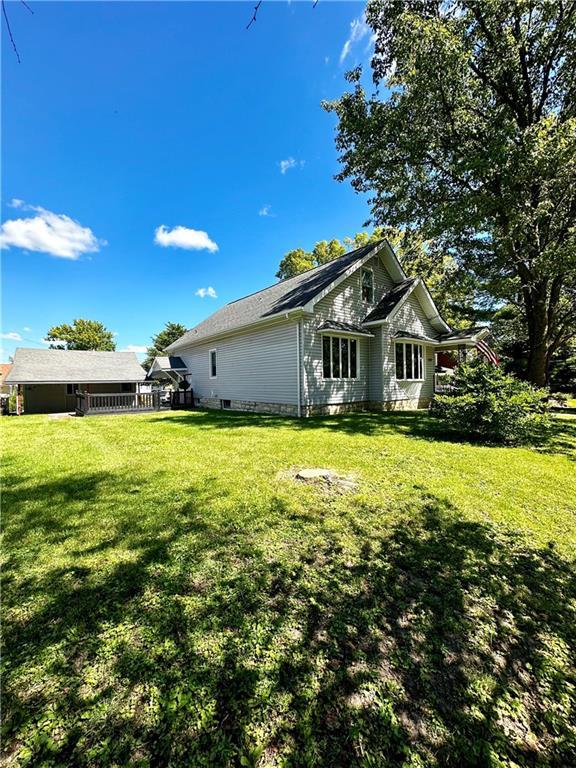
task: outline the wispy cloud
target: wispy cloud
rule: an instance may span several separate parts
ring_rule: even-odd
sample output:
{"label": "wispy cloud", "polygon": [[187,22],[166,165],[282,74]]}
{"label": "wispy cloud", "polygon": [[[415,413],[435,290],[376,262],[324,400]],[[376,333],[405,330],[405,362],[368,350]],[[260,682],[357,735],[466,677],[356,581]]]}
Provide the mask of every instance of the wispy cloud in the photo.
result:
{"label": "wispy cloud", "polygon": [[262,217],[274,217],[277,215],[271,211],[272,207],[270,204],[267,204],[262,206],[258,212],[258,215]]}
{"label": "wispy cloud", "polygon": [[25,332],[30,332],[31,330],[31,328],[26,326],[24,326],[23,329]]}
{"label": "wispy cloud", "polygon": [[9,207],[16,208],[21,208],[25,206],[25,202],[23,200],[16,198],[12,198],[8,204]]}
{"label": "wispy cloud", "polygon": [[214,288],[209,286],[205,288],[203,287],[198,289],[195,293],[195,295],[201,298],[209,297],[212,298],[217,298],[217,294]]}
{"label": "wispy cloud", "polygon": [[161,225],[155,231],[154,243],[163,247],[173,247],[191,250],[207,250],[210,252],[214,252],[218,250],[218,245],[211,239],[206,231],[197,230],[183,226],[177,226],[169,230],[165,225]]}
{"label": "wispy cloud", "polygon": [[297,160],[291,156],[286,159],[280,161],[278,164],[280,168],[280,172],[284,175],[288,170],[298,167],[302,167],[306,164],[304,160]]}
{"label": "wispy cloud", "polygon": [[13,341],[22,341],[22,338],[20,334],[16,332],[9,332],[7,333],[1,333],[0,336],[1,339]]}
{"label": "wispy cloud", "polygon": [[90,228],[82,226],[79,222],[64,214],[57,214],[38,206],[26,205],[23,200],[13,199],[10,205],[21,210],[31,211],[36,214],[25,218],[11,219],[4,222],[0,228],[0,247],[6,249],[13,247],[25,250],[45,253],[61,258],[76,260],[83,254],[99,251],[101,246],[106,245],[106,241],[97,238]]}
{"label": "wispy cloud", "polygon": [[147,352],[148,347],[145,345],[138,345],[130,344],[124,347],[122,351],[133,352],[138,354],[142,354]]}
{"label": "wispy cloud", "polygon": [[341,65],[342,65],[351,52],[355,45],[369,35],[370,35],[369,45],[372,40],[371,29],[366,22],[366,19],[363,13],[360,17],[356,18],[351,22],[349,35],[342,49],[339,60]]}

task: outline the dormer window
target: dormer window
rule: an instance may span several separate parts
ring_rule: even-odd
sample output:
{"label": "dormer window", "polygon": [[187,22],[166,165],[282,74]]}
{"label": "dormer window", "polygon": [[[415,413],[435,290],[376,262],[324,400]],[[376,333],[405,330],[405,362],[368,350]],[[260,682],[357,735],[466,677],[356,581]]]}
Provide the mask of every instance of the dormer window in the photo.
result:
{"label": "dormer window", "polygon": [[373,303],[374,299],[374,274],[372,270],[364,268],[361,274],[361,282],[362,300],[367,303]]}

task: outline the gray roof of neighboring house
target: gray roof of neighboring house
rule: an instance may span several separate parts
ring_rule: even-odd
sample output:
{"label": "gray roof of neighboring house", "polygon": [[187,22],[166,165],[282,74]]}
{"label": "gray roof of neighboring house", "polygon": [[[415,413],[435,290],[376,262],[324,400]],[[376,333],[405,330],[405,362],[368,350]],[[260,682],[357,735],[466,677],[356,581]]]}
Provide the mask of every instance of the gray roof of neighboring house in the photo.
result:
{"label": "gray roof of neighboring house", "polygon": [[188,368],[180,356],[157,356],[153,362],[157,362],[159,367],[163,370],[177,370],[182,369],[186,370]]}
{"label": "gray roof of neighboring house", "polygon": [[338,331],[353,334],[357,334],[367,336],[373,336],[368,329],[362,326],[335,320],[327,320],[320,325],[317,329],[317,331]]}
{"label": "gray roof of neighboring house", "polygon": [[167,349],[187,343],[194,343],[203,339],[263,320],[270,316],[303,307],[319,293],[344,274],[351,265],[368,254],[379,243],[373,242],[348,253],[339,258],[289,279],[280,282],[224,306],[185,334]]}
{"label": "gray roof of neighboring house", "polygon": [[376,306],[363,320],[364,323],[372,322],[386,319],[416,281],[416,278],[409,278],[394,286],[388,293],[384,295],[380,301]]}
{"label": "gray roof of neighboring house", "polygon": [[136,382],[145,380],[146,372],[139,363],[135,352],[74,351],[69,350],[16,348],[13,365],[6,379],[6,383],[86,383],[109,382]]}

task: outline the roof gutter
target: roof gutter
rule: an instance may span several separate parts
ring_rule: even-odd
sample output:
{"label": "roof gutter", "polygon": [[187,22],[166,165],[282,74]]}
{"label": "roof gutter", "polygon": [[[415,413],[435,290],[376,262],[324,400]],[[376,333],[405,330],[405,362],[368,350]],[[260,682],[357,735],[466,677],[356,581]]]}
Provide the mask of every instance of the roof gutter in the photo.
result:
{"label": "roof gutter", "polygon": [[235,326],[231,329],[212,334],[180,343],[177,341],[166,347],[165,352],[171,352],[179,349],[183,349],[200,344],[207,343],[213,340],[229,336],[239,332],[258,327],[271,321],[286,320],[291,320],[305,315],[306,313],[303,307],[298,307],[291,310],[275,313],[248,324]]}

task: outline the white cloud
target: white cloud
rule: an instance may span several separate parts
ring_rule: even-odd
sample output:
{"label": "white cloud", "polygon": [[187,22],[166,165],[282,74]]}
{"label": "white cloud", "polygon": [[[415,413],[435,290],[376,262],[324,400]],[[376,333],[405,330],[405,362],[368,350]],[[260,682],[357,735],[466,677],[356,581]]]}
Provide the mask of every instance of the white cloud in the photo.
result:
{"label": "white cloud", "polygon": [[304,160],[297,160],[291,156],[286,159],[279,162],[280,171],[283,175],[289,170],[299,166],[302,167],[306,164]]}
{"label": "white cloud", "polygon": [[209,297],[212,298],[217,298],[217,294],[214,288],[210,286],[206,288],[200,288],[194,293],[201,298]]}
{"label": "white cloud", "polygon": [[165,225],[161,225],[155,231],[154,243],[163,247],[174,247],[192,250],[206,250],[213,252],[218,251],[218,246],[209,236],[207,232],[193,229],[182,226],[177,226],[170,230]]}
{"label": "white cloud", "polygon": [[23,329],[25,332],[30,332],[31,330],[31,328],[26,326],[24,326]]}
{"label": "white cloud", "polygon": [[23,200],[16,198],[12,198],[8,204],[9,207],[16,208],[20,208],[25,206],[25,202]]}
{"label": "white cloud", "polygon": [[22,341],[22,338],[20,334],[16,332],[9,332],[7,333],[1,333],[0,336],[1,339],[15,341]]}
{"label": "white cloud", "polygon": [[290,157],[285,160],[280,161],[279,165],[281,173],[284,174],[290,169],[295,167],[297,161],[292,157]]}
{"label": "white cloud", "polygon": [[139,345],[129,344],[121,351],[134,352],[140,354],[146,353],[148,348],[146,345]]}
{"label": "white cloud", "polygon": [[16,247],[25,250],[47,253],[56,257],[74,260],[78,259],[82,254],[98,251],[102,245],[106,245],[106,241],[98,239],[89,227],[84,227],[78,222],[66,215],[53,213],[39,206],[33,206],[27,205],[22,201],[14,199],[11,205],[28,211],[35,211],[36,215],[25,218],[14,219],[5,221],[0,228],[0,248]]}
{"label": "white cloud", "polygon": [[354,45],[370,34],[371,29],[366,22],[365,15],[363,15],[353,20],[350,25],[350,34],[343,47],[340,56],[340,64],[343,64],[350,53]]}
{"label": "white cloud", "polygon": [[275,217],[276,214],[273,213],[271,209],[273,207],[269,204],[267,204],[262,206],[258,212],[258,215],[262,217]]}

